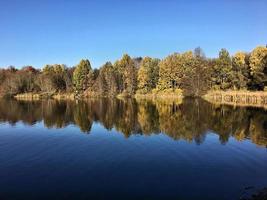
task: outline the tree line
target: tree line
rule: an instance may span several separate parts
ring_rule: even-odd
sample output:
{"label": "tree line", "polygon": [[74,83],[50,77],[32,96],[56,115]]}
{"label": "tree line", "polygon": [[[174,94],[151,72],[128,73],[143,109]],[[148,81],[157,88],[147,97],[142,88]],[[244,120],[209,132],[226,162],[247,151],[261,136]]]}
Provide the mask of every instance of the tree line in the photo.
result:
{"label": "tree line", "polygon": [[0,94],[5,95],[14,95],[20,93],[47,93],[51,94],[58,93],[75,93],[76,95],[93,96],[115,96],[119,94],[126,96],[131,96],[135,94],[151,94],[149,93],[180,94],[187,96],[201,96],[211,89],[220,90],[267,90],[267,47],[259,46],[248,53],[244,52],[237,52],[232,57],[226,49],[221,49],[217,58],[207,58],[202,49],[198,47],[193,51],[189,51],[182,53],[174,53],[162,59],[147,57],[142,57],[132,58],[127,54],[123,55],[122,58],[113,63],[107,62],[98,69],[93,69],[88,59],[81,60],[78,65],[71,67],[62,64],[46,65],[41,70],[30,66],[26,66],[21,69],[17,69],[12,66],[0,70]]}

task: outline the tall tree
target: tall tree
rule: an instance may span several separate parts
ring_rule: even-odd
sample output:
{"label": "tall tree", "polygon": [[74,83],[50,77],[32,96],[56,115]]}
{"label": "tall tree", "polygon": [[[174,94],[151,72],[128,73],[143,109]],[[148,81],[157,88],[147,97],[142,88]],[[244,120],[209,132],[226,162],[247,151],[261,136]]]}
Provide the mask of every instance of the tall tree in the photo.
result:
{"label": "tall tree", "polygon": [[159,65],[159,79],[157,88],[160,90],[167,90],[171,89],[173,91],[176,89],[181,89],[182,83],[182,81],[186,67],[190,64],[191,60],[193,57],[193,53],[190,51],[182,54],[180,54],[176,53],[169,56],[162,60]]}
{"label": "tall tree", "polygon": [[80,62],[76,67],[73,74],[73,83],[75,90],[76,93],[80,93],[86,90],[90,81],[92,78],[93,74],[92,70],[91,65],[88,59],[84,60],[84,59],[80,61]]}
{"label": "tall tree", "polygon": [[253,78],[253,84],[256,88],[262,90],[266,85],[267,87],[267,49],[266,47],[258,46],[260,47],[256,47],[252,52],[249,60],[251,69],[251,74]]}
{"label": "tall tree", "polygon": [[144,93],[150,92],[152,89],[156,87],[158,81],[159,75],[159,59],[153,59],[149,57],[145,57],[142,61],[140,67],[138,71],[138,78],[137,76],[138,82],[138,86],[139,92]]}
{"label": "tall tree", "polygon": [[116,76],[113,66],[111,62],[107,62],[100,68],[95,82],[92,89],[95,95],[106,96],[113,96],[117,94],[118,92],[118,87],[117,83]]}
{"label": "tall tree", "polygon": [[195,49],[194,53],[194,57],[192,58],[190,63],[185,69],[184,75],[182,83],[183,94],[186,96],[194,96],[199,97],[205,94],[209,88],[210,71],[208,68],[207,61],[205,57],[203,50],[199,47]]}
{"label": "tall tree", "polygon": [[124,54],[122,58],[118,61],[114,63],[115,68],[120,75],[119,81],[120,85],[120,91],[127,95],[132,95],[134,94],[137,87],[137,75],[136,77],[137,71],[134,62],[128,54]]}
{"label": "tall tree", "polygon": [[238,52],[233,56],[232,60],[233,64],[233,80],[232,78],[233,87],[236,89],[247,89],[247,87],[249,79],[249,69],[248,56],[246,53],[242,52]]}
{"label": "tall tree", "polygon": [[102,70],[104,74],[108,90],[108,92],[109,96],[113,96],[117,94],[118,92],[118,86],[117,75],[115,70],[111,62],[107,62],[102,68]]}
{"label": "tall tree", "polygon": [[231,58],[229,52],[225,49],[221,49],[221,50],[219,53],[219,57],[220,58],[216,59],[216,64],[214,65],[212,77],[214,84],[215,89],[220,89],[224,90],[226,89],[230,89],[232,85],[231,80],[232,82],[232,63]]}

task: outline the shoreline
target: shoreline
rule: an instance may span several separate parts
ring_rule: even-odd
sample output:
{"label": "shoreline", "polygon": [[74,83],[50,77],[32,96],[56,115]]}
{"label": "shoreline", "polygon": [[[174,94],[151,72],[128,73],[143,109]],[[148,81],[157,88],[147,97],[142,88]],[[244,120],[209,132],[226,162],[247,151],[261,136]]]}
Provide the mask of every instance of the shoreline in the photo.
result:
{"label": "shoreline", "polygon": [[123,99],[127,98],[144,99],[183,99],[184,97],[183,95],[171,94],[156,94],[152,93],[146,94],[137,94],[129,96],[128,96],[121,94],[116,95],[112,96],[108,96],[102,95],[104,96],[98,95],[81,95],[81,97],[79,98],[75,98],[75,94],[73,93],[50,93],[52,94],[44,93],[22,93],[10,97],[17,99],[29,100],[34,99],[32,100],[51,99],[59,99],[57,100],[63,99],[71,99],[73,100],[78,99],[97,98],[116,98]]}
{"label": "shoreline", "polygon": [[[206,95],[200,97],[207,101],[214,104],[226,105],[239,106],[263,107],[263,108],[267,109],[267,91],[219,91],[221,90],[215,91],[210,90]],[[21,100],[39,100],[46,99],[67,100],[83,99],[92,98],[111,98],[106,96],[82,96],[79,98],[75,97],[74,93],[25,93],[19,94],[13,96],[14,99]],[[124,96],[120,94],[111,97],[116,98],[122,99],[129,98],[134,98],[138,100],[146,99],[151,100],[162,100],[166,99],[171,100],[181,100],[186,97],[181,94],[177,94],[173,93],[174,94],[158,93],[150,93],[146,94],[137,94],[130,96]]]}

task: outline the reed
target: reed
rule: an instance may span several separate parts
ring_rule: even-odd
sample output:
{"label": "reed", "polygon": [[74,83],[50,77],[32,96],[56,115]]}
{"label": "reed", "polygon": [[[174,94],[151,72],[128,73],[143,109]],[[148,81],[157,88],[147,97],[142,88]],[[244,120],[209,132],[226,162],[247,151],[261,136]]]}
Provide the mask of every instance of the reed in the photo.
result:
{"label": "reed", "polygon": [[24,100],[38,100],[40,99],[40,95],[35,93],[21,93],[23,94],[18,94],[14,96],[15,99]]}
{"label": "reed", "polygon": [[203,98],[213,103],[227,104],[232,105],[242,106],[246,106],[263,107],[267,108],[267,92],[265,91],[209,91]]}
{"label": "reed", "polygon": [[74,93],[58,93],[54,95],[53,94],[52,98],[58,100],[74,100],[75,98],[75,97]]}

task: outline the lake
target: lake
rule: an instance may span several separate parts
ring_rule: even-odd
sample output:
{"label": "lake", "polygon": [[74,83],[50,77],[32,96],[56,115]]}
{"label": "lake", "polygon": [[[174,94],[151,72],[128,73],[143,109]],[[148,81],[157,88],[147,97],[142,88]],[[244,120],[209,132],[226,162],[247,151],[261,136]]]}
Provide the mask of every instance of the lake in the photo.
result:
{"label": "lake", "polygon": [[245,193],[247,188],[261,188],[267,186],[267,111],[261,108],[245,107],[235,107],[227,105],[214,105],[201,99],[167,100],[141,100],[127,99],[123,100],[113,99],[94,99],[83,101],[59,101],[55,100],[25,101],[7,100],[1,99],[0,104],[0,199],[173,199],[208,199],[225,200],[238,199]]}

